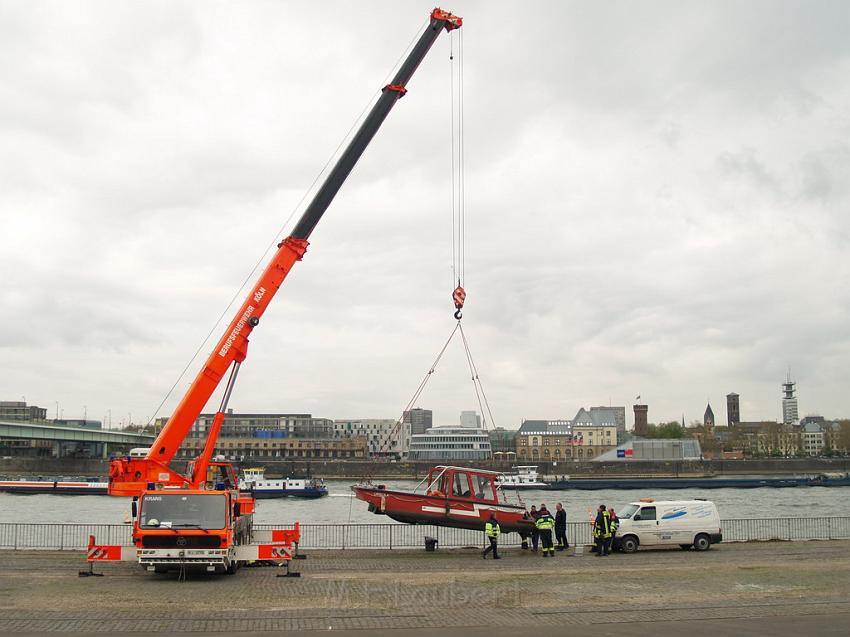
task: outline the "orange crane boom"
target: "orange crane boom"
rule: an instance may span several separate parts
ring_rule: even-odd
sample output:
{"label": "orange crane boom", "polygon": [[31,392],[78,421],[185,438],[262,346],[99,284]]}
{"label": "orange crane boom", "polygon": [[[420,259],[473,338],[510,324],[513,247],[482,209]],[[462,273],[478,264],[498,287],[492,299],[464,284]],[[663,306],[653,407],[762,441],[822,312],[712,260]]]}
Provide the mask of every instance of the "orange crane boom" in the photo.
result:
{"label": "orange crane boom", "polygon": [[[461,18],[438,8],[432,11],[430,22],[390,83],[383,88],[380,96],[319,189],[291,234],[278,245],[278,249],[228,326],[191,385],[144,458],[123,457],[113,461],[110,470],[109,494],[123,496],[137,496],[149,489],[150,484],[201,489],[209,482],[208,471],[218,435],[239,368],[246,357],[250,335],[296,262],[302,259],[308,247],[308,238],[393,106],[407,91],[407,83],[441,32],[459,28],[463,23]],[[199,415],[229,370],[229,376],[220,407],[216,413],[203,451],[184,476],[169,466]]]}

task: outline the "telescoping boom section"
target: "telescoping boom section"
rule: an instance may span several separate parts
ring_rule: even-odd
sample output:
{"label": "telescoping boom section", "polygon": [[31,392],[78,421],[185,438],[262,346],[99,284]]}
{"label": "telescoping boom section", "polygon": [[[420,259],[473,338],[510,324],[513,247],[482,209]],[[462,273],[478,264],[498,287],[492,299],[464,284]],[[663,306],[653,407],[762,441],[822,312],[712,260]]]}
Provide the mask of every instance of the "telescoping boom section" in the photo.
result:
{"label": "telescoping boom section", "polygon": [[[187,392],[159,434],[145,458],[119,458],[111,466],[109,492],[113,495],[139,495],[152,482],[170,486],[202,488],[207,481],[206,474],[238,367],[246,358],[250,334],[258,325],[269,304],[296,262],[301,260],[307,249],[310,235],[368,145],[395,104],[407,91],[408,82],[441,32],[458,28],[462,25],[462,19],[438,8],[432,11],[429,24],[374,105],[305,210],[290,236],[279,243],[277,251],[212,351]],[[224,398],[211,426],[204,451],[194,464],[191,475],[183,475],[172,470],[169,465],[204,407],[229,370],[230,376]]]}

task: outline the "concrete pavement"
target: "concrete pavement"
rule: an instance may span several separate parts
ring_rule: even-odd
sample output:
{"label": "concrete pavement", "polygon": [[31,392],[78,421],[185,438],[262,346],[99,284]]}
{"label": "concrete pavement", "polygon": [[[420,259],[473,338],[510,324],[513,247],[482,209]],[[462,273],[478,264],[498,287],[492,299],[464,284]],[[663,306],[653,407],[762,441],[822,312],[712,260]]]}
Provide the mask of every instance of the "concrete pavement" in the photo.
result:
{"label": "concrete pavement", "polygon": [[81,553],[0,551],[0,632],[97,634],[125,632],[257,634],[290,631],[295,635],[330,629],[345,635],[506,635],[536,627],[551,636],[593,630],[595,636],[622,634],[662,637],[687,633],[688,637],[738,635],[845,635],[850,633],[850,541],[818,541],[719,545],[704,553],[676,550],[643,551],[606,558],[558,556],[553,560],[516,549],[504,551],[505,559],[483,561],[475,550],[401,551],[316,551],[295,566],[304,573],[300,579],[276,578],[277,568],[243,569],[233,576],[197,576],[183,582],[173,575],[152,575],[129,563],[97,565],[106,577],[78,579],[77,572],[86,565]]}

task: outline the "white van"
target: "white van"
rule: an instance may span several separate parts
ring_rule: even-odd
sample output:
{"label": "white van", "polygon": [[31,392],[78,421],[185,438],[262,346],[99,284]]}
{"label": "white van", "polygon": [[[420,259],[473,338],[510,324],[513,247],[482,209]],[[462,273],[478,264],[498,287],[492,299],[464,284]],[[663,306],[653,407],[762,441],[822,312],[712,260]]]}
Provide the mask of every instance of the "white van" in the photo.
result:
{"label": "white van", "polygon": [[701,551],[709,549],[711,545],[722,541],[722,532],[719,514],[714,502],[703,500],[657,501],[647,498],[627,505],[617,513],[619,525],[613,548],[618,548],[627,553],[634,553],[640,546],[663,545],[678,545],[683,549],[694,548]]}

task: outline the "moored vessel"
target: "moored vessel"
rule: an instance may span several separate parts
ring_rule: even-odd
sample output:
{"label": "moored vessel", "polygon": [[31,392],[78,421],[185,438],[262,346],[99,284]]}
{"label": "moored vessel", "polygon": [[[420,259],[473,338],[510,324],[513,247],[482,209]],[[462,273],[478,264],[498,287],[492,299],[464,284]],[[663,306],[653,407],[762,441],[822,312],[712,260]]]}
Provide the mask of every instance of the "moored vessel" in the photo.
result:
{"label": "moored vessel", "polygon": [[513,468],[515,472],[502,474],[497,478],[496,483],[499,488],[508,490],[529,489],[538,489],[547,487],[547,482],[540,480],[536,465],[519,465],[511,468]]}
{"label": "moored vessel", "polygon": [[793,477],[689,477],[654,478],[588,478],[570,479],[569,477],[545,483],[544,490],[604,490],[653,489],[713,489],[728,488],[741,489],[764,488],[789,488],[822,486],[827,487],[850,486],[850,474],[822,474],[815,476]]}
{"label": "moored vessel", "polygon": [[321,498],[329,493],[322,479],[305,478],[266,479],[263,468],[250,468],[242,470],[242,476],[239,481],[239,490],[244,491],[251,491],[256,499],[289,497],[308,498]]}
{"label": "moored vessel", "polygon": [[23,494],[47,494],[70,495],[107,495],[108,482],[103,478],[64,478],[40,477],[32,480],[21,479],[11,480],[0,480],[0,492]]}

